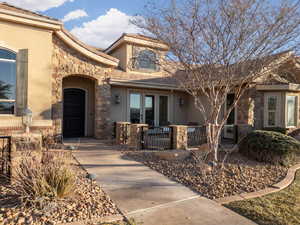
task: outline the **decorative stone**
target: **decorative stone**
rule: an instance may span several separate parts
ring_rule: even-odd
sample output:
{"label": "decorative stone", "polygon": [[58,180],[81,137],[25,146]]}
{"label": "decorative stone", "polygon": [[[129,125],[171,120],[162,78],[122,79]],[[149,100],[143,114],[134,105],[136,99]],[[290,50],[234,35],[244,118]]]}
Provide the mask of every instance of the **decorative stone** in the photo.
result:
{"label": "decorative stone", "polygon": [[168,151],[164,151],[151,153],[160,159],[165,160],[183,160],[190,156],[191,154],[191,152],[190,151],[182,150],[170,150]]}

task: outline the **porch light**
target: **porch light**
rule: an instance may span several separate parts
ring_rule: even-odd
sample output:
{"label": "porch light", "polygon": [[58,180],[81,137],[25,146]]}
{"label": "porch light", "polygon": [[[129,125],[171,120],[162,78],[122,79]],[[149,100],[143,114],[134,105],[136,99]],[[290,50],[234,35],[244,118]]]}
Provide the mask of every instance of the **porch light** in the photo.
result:
{"label": "porch light", "polygon": [[22,118],[22,122],[25,127],[25,132],[28,133],[29,133],[30,129],[30,125],[32,124],[32,112],[29,108],[25,108],[27,109],[24,109]]}
{"label": "porch light", "polygon": [[115,104],[120,104],[121,101],[120,96],[121,95],[117,94],[115,96]]}

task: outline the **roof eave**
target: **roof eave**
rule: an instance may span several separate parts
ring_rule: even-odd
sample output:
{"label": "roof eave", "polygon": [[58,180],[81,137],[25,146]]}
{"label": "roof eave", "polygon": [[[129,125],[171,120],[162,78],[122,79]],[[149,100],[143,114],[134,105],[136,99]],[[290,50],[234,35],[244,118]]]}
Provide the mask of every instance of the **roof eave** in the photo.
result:
{"label": "roof eave", "polygon": [[15,22],[23,24],[35,26],[45,28],[52,30],[58,30],[61,28],[62,24],[62,22],[45,18],[23,14],[18,12],[14,12],[9,10],[4,9],[0,9],[0,20],[4,20],[12,22]]}
{"label": "roof eave", "polygon": [[117,48],[124,43],[131,43],[149,47],[159,49],[164,51],[168,51],[170,47],[163,43],[156,42],[149,40],[142,39],[130,36],[128,36],[125,34],[123,34],[120,38],[105,50],[104,52],[108,54]]}
{"label": "roof eave", "polygon": [[[66,44],[80,52],[89,58],[106,65],[113,67],[117,67],[119,63],[119,60],[115,58],[111,59],[97,54],[89,50],[83,46],[79,44],[69,37],[64,31],[60,30],[55,32],[59,38],[63,40]],[[110,55],[109,57],[111,57]]]}

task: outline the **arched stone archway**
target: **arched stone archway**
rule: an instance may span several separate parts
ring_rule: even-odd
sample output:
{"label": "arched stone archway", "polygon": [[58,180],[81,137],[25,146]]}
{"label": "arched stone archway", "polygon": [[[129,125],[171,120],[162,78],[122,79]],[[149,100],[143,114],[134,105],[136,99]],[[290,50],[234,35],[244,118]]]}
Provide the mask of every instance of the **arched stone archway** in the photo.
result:
{"label": "arched stone archway", "polygon": [[71,77],[75,76],[90,80],[95,84],[94,93],[95,98],[94,107],[94,128],[93,136],[100,139],[110,138],[112,133],[112,125],[110,121],[110,103],[111,91],[110,86],[107,81],[108,74],[111,72],[112,68],[106,66],[100,63],[94,61],[86,57],[74,50],[70,48],[58,38],[54,36],[53,39],[53,63],[52,86],[52,118],[55,133],[62,134],[63,128],[63,81]]}

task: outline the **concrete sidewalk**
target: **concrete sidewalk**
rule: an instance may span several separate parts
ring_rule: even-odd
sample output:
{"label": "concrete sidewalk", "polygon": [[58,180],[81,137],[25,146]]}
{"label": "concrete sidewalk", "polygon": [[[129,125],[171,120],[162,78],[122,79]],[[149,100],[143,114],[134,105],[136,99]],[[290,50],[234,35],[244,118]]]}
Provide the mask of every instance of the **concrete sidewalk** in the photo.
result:
{"label": "concrete sidewalk", "polygon": [[117,147],[110,146],[99,141],[91,139],[82,139],[77,151],[74,151],[74,155],[87,171],[97,175],[96,181],[119,207],[128,218],[134,218],[136,222],[146,225],[238,225],[254,225],[255,223],[210,200],[200,196],[194,192],[182,185],[172,181],[159,173],[154,171],[140,163],[122,157]]}

